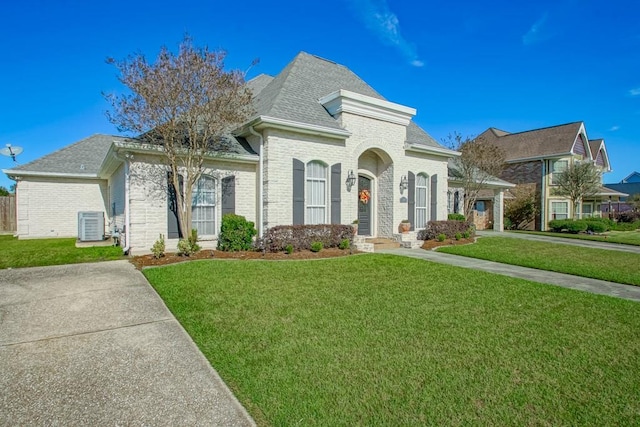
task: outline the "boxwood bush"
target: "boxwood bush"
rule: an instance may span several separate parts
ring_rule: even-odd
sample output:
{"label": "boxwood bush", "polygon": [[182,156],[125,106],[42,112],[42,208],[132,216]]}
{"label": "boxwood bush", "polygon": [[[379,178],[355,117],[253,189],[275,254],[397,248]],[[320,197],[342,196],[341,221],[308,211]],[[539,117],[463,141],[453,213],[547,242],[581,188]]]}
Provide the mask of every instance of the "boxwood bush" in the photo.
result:
{"label": "boxwood bush", "polygon": [[243,216],[232,214],[225,214],[222,218],[221,228],[218,243],[218,249],[222,251],[242,251],[251,250],[253,245],[253,238],[257,233],[253,222],[249,221]]}

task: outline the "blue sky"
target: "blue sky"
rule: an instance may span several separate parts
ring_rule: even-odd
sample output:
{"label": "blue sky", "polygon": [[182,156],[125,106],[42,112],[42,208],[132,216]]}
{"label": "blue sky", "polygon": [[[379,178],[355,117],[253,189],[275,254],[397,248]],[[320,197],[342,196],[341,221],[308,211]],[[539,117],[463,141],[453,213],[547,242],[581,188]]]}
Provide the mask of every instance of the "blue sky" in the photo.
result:
{"label": "blue sky", "polygon": [[[118,134],[103,114],[109,107],[101,93],[122,90],[114,67],[104,63],[107,57],[121,58],[138,51],[153,59],[163,44],[174,50],[187,32],[196,44],[228,50],[227,66],[245,70],[255,57],[261,60],[247,75],[276,74],[301,50],[346,65],[390,101],[417,108],[416,122],[439,141],[454,131],[470,137],[492,127],[514,132],[584,120],[589,138],[604,138],[614,171],[605,176],[605,182],[617,182],[640,167],[640,2],[633,0],[540,0],[533,2],[493,1],[460,1],[326,0],[321,2],[285,1],[195,1],[167,2],[107,1],[103,2],[22,0],[4,3],[0,15],[0,41],[2,60],[0,71],[0,148],[8,143],[25,148],[18,161],[25,163],[95,133]],[[0,169],[12,167],[11,159],[0,156]],[[0,173],[0,186],[8,186],[13,182]]]}

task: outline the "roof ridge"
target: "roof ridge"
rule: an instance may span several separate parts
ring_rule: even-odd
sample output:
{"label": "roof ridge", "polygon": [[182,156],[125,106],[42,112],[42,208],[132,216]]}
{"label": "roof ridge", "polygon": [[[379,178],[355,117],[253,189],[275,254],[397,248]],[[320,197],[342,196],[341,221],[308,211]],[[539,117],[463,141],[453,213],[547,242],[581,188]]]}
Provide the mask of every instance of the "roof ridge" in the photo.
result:
{"label": "roof ridge", "polygon": [[[547,126],[539,128],[522,131],[518,132],[508,133],[509,134],[502,136],[504,137],[518,135],[526,133],[529,133],[541,131],[550,129],[563,127],[571,125],[581,124],[585,122],[581,121],[574,121],[576,122],[571,122],[558,125]],[[492,129],[494,128],[489,128]]]}

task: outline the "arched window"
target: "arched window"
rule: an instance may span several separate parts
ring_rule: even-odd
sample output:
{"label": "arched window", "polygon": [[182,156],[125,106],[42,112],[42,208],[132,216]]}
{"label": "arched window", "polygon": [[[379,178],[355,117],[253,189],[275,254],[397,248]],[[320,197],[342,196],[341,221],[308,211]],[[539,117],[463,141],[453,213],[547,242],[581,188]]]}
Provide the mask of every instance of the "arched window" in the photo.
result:
{"label": "arched window", "polygon": [[212,235],[216,235],[216,180],[208,176],[201,176],[193,190],[192,199],[192,227],[197,230],[199,236]]}
{"label": "arched window", "polygon": [[307,164],[306,171],[306,217],[305,224],[322,224],[327,223],[326,217],[327,215],[327,167],[324,163],[317,161],[312,161]]}
{"label": "arched window", "polygon": [[428,215],[428,207],[427,203],[428,199],[428,184],[429,180],[427,174],[421,173],[416,176],[415,187],[415,227],[417,229],[421,229],[426,227]]}

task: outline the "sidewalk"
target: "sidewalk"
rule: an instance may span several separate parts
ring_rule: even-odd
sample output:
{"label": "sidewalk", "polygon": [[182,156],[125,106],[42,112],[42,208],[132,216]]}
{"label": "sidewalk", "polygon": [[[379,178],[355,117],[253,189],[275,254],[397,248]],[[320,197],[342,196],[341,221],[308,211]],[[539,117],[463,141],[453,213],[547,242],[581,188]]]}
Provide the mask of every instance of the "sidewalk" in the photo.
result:
{"label": "sidewalk", "polygon": [[404,256],[483,271],[524,279],[536,282],[554,285],[577,290],[616,297],[640,302],[640,287],[615,283],[565,274],[506,264],[455,255],[420,249],[409,249],[402,248],[382,250],[377,252]]}
{"label": "sidewalk", "polygon": [[0,426],[35,425],[82,425],[101,426],[130,425],[251,426],[255,424],[140,272],[125,260],[108,262],[5,270],[0,270]]}

